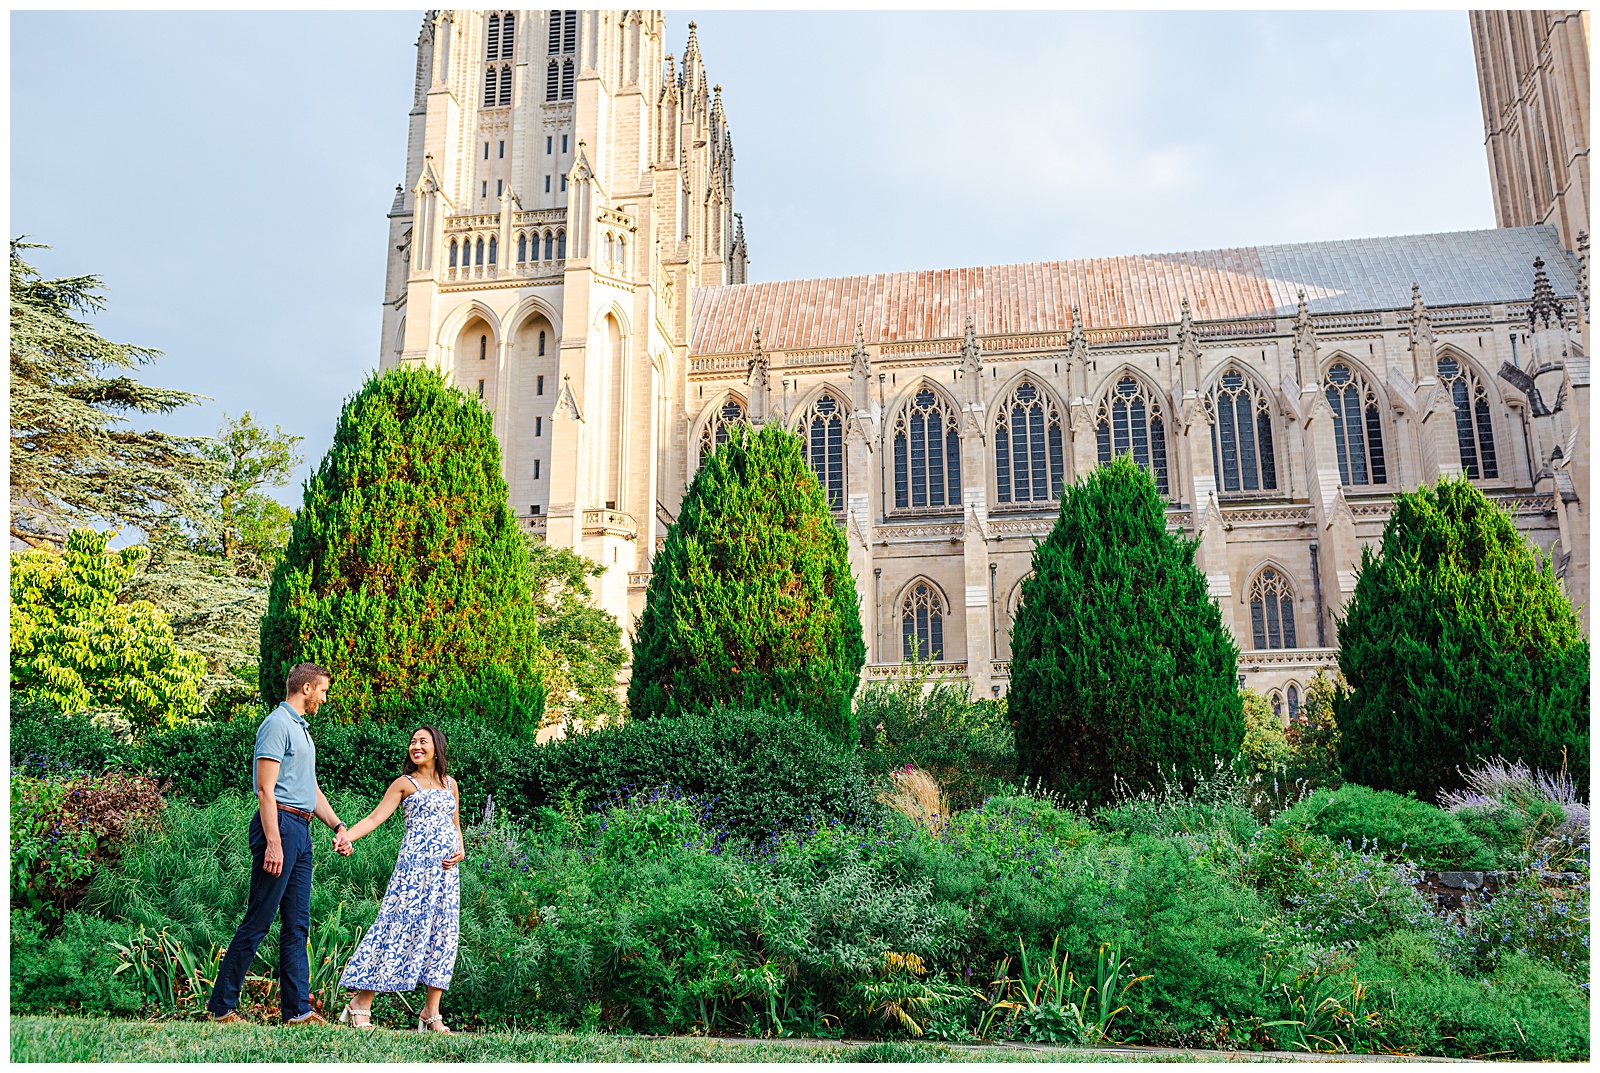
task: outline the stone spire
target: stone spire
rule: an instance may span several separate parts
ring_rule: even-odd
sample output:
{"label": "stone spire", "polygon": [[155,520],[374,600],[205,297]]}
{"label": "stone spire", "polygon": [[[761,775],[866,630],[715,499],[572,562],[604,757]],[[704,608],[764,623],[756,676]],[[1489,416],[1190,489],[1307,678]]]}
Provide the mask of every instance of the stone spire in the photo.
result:
{"label": "stone spire", "polygon": [[729,284],[743,284],[748,282],[747,276],[748,256],[742,214],[734,213],[736,228],[734,239],[730,251]]}
{"label": "stone spire", "polygon": [[752,425],[760,425],[765,423],[769,416],[769,400],[770,372],[769,361],[762,348],[760,331],[758,327],[754,334],[754,350],[747,367],[748,410],[749,420]]}
{"label": "stone spire", "polygon": [[1080,307],[1075,304],[1071,307],[1072,326],[1067,353],[1069,391],[1075,396],[1084,396],[1087,392],[1087,376],[1088,356],[1086,336],[1084,331]]}
{"label": "stone spire", "polygon": [[1414,383],[1435,376],[1437,371],[1437,365],[1434,354],[1435,340],[1429,316],[1420,291],[1420,286],[1414,281],[1412,288],[1412,301],[1409,326],[1410,346],[1414,368]]}
{"label": "stone spire", "polygon": [[969,404],[982,407],[982,374],[981,351],[975,332],[973,315],[967,314],[965,329],[961,351],[961,371]]}
{"label": "stone spire", "polygon": [[1589,255],[1590,249],[1589,236],[1586,231],[1579,231],[1576,236],[1578,266],[1577,289],[1585,313],[1589,312]]}
{"label": "stone spire", "polygon": [[1298,294],[1298,303],[1294,333],[1293,351],[1299,384],[1303,387],[1316,382],[1318,366],[1316,333],[1309,315],[1308,303],[1305,292],[1301,290]]}
{"label": "stone spire", "polygon": [[1189,389],[1197,389],[1199,384],[1199,360],[1200,356],[1198,336],[1192,317],[1189,300],[1186,295],[1181,301],[1177,359],[1180,392]]}
{"label": "stone spire", "polygon": [[1533,294],[1529,309],[1529,326],[1536,331],[1540,329],[1563,325],[1563,311],[1561,302],[1555,296],[1541,257],[1533,261],[1534,271]]}
{"label": "stone spire", "polygon": [[862,414],[870,412],[871,406],[870,386],[872,373],[869,357],[865,347],[863,325],[858,322],[855,332],[854,347],[851,354],[849,376],[851,387],[853,412]]}

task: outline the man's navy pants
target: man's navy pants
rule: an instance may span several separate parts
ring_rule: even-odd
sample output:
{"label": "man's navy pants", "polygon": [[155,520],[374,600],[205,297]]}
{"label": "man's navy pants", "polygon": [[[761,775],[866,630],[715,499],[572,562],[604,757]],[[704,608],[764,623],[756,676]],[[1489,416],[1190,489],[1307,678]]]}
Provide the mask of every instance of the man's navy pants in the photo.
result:
{"label": "man's navy pants", "polygon": [[246,914],[227,949],[206,1009],[217,1017],[235,1008],[247,971],[275,916],[280,916],[278,969],[282,1018],[287,1021],[310,1012],[310,989],[307,945],[313,864],[312,845],[308,819],[279,810],[278,820],[283,856],[282,872],[275,877],[263,869],[266,841],[259,814],[250,821],[248,842],[252,855],[252,870]]}

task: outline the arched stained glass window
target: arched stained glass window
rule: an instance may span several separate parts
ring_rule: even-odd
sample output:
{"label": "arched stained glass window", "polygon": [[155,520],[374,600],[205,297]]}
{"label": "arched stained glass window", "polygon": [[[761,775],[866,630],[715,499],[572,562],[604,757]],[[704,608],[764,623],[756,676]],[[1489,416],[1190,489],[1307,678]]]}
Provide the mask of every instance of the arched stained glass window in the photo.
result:
{"label": "arched stained glass window", "polygon": [[1060,497],[1064,478],[1064,444],[1060,415],[1050,398],[1030,380],[1023,379],[997,414],[994,441],[996,465],[997,501],[1001,504],[1046,501]]}
{"label": "arched stained glass window", "polygon": [[497,236],[490,236],[488,246],[488,262],[491,266],[497,264],[497,249],[498,241]]}
{"label": "arched stained glass window", "polygon": [[1297,721],[1301,718],[1300,705],[1300,695],[1297,685],[1291,683],[1287,688],[1287,696],[1288,716],[1291,721]]}
{"label": "arched stained glass window", "polygon": [[943,660],[943,605],[939,590],[927,581],[917,581],[907,592],[901,606],[902,634],[902,660],[907,661],[914,659],[937,661]]}
{"label": "arched stained glass window", "polygon": [[1369,383],[1345,364],[1339,362],[1330,368],[1324,381],[1325,396],[1332,411],[1336,450],[1342,485],[1387,484],[1378,394]]}
{"label": "arched stained glass window", "polygon": [[450,244],[449,259],[449,267],[454,268],[458,266],[458,243],[453,238]]}
{"label": "arched stained glass window", "polygon": [[1281,723],[1283,719],[1283,697],[1277,690],[1273,690],[1269,698],[1272,711],[1275,718]]}
{"label": "arched stained glass window", "polygon": [[556,259],[564,259],[566,255],[566,237],[563,229],[556,232]]}
{"label": "arched stained glass window", "polygon": [[1276,488],[1275,464],[1269,399],[1267,393],[1237,370],[1231,369],[1222,375],[1207,401],[1212,427],[1213,460],[1222,491],[1229,492],[1272,490]]}
{"label": "arched stained glass window", "polygon": [[527,235],[519,232],[517,250],[517,259],[518,263],[524,263],[527,259]]}
{"label": "arched stained glass window", "polygon": [[481,237],[476,240],[475,251],[475,265],[481,265],[484,263],[484,243]]}
{"label": "arched stained glass window", "polygon": [[901,509],[958,507],[961,501],[960,446],[955,416],[931,389],[924,388],[897,414],[893,434],[895,478],[895,507]]}
{"label": "arched stained glass window", "polygon": [[548,261],[553,259],[553,248],[554,239],[553,232],[546,231],[544,235],[544,249],[543,260]]}
{"label": "arched stained glass window", "polygon": [[1254,649],[1261,650],[1293,649],[1297,647],[1295,631],[1293,594],[1286,578],[1274,568],[1268,566],[1257,575],[1250,589],[1250,604]]}
{"label": "arched stained glass window", "polygon": [[1097,459],[1102,464],[1110,462],[1114,454],[1128,454],[1136,464],[1149,470],[1153,474],[1159,494],[1169,495],[1168,468],[1163,410],[1158,395],[1131,376],[1123,376],[1101,401],[1096,418]]}
{"label": "arched stained glass window", "polygon": [[733,427],[746,421],[746,405],[736,397],[730,396],[704,426],[700,439],[700,464],[703,465],[707,457],[718,447],[727,442],[730,432]]}
{"label": "arched stained glass window", "polygon": [[844,509],[844,477],[845,459],[843,435],[845,409],[833,395],[825,393],[801,417],[800,431],[805,441],[807,458],[823,489],[831,510],[840,511]]}
{"label": "arched stained glass window", "polygon": [[1438,370],[1440,382],[1451,394],[1454,404],[1461,467],[1468,479],[1494,479],[1499,476],[1488,392],[1471,369],[1448,354],[1438,359]]}

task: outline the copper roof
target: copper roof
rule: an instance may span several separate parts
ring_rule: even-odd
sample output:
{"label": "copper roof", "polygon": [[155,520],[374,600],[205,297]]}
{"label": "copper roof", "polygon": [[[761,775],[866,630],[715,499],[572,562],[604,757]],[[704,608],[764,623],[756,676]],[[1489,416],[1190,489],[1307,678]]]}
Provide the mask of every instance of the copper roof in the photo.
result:
{"label": "copper roof", "polygon": [[1300,289],[1306,292],[1313,314],[1409,308],[1412,282],[1418,283],[1429,306],[1526,300],[1532,294],[1533,260],[1542,256],[1557,294],[1576,294],[1577,261],[1562,248],[1555,229],[1548,226],[907,272],[696,288],[694,295],[691,352],[700,355],[753,350],[755,328],[760,328],[764,348],[781,350],[850,345],[858,322],[870,344],[960,336],[970,313],[981,336],[1070,331],[1072,305],[1080,305],[1086,330],[1176,323],[1185,296],[1197,321],[1292,315]]}

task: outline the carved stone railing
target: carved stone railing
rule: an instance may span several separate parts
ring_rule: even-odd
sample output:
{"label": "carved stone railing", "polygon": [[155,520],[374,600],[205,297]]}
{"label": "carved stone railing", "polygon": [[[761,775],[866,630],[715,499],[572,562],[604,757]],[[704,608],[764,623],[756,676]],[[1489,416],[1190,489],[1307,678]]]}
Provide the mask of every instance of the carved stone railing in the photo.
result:
{"label": "carved stone railing", "polygon": [[1167,326],[1111,328],[1087,330],[1085,334],[1086,343],[1091,346],[1099,346],[1135,342],[1163,342],[1168,340],[1169,334]]}
{"label": "carved stone railing", "polygon": [[1276,320],[1267,319],[1252,319],[1250,320],[1230,320],[1199,322],[1195,324],[1197,336],[1207,339],[1227,337],[1254,336],[1274,334],[1277,330]]}
{"label": "carved stone railing", "polygon": [[637,538],[637,525],[632,516],[619,511],[607,509],[585,510],[583,514],[583,532],[587,535],[601,535],[620,536],[631,540]]}
{"label": "carved stone railing", "polygon": [[1337,667],[1338,648],[1303,648],[1295,649],[1242,651],[1239,656],[1238,665],[1240,671],[1247,671],[1271,669],[1331,669]]}
{"label": "carved stone railing", "polygon": [[992,668],[991,675],[995,678],[1009,678],[1011,664],[1011,660],[1007,659],[1003,660],[997,659],[992,661]]}
{"label": "carved stone railing", "polygon": [[910,676],[926,670],[931,682],[943,678],[957,678],[966,676],[967,661],[942,661],[922,664],[900,663],[877,663],[864,665],[862,675],[869,680],[890,680]]}
{"label": "carved stone railing", "polygon": [[875,537],[882,540],[920,540],[943,539],[953,540],[961,538],[965,525],[961,520],[945,521],[931,519],[923,522],[913,522],[875,526],[873,532]]}
{"label": "carved stone railing", "polygon": [[519,519],[519,525],[523,526],[529,533],[542,538],[547,535],[547,517],[543,515],[521,515]]}
{"label": "carved stone railing", "polygon": [[1311,523],[1311,508],[1307,505],[1280,505],[1257,507],[1241,507],[1233,508],[1223,505],[1221,509],[1224,528],[1230,528],[1235,525],[1251,524],[1291,523],[1299,525],[1306,525]]}
{"label": "carved stone railing", "polygon": [[628,586],[630,590],[647,588],[652,576],[652,571],[630,571],[628,574]]}
{"label": "carved stone railing", "polygon": [[1333,331],[1366,328],[1377,328],[1382,326],[1382,314],[1375,313],[1349,313],[1316,315],[1311,318],[1314,328],[1324,331]]}
{"label": "carved stone railing", "polygon": [[750,359],[749,354],[735,354],[690,359],[689,372],[693,374],[699,374],[730,371],[747,371]]}

